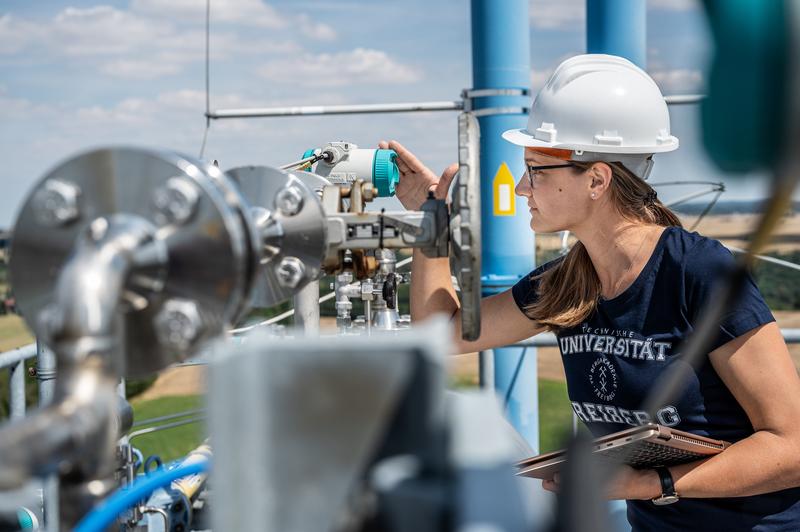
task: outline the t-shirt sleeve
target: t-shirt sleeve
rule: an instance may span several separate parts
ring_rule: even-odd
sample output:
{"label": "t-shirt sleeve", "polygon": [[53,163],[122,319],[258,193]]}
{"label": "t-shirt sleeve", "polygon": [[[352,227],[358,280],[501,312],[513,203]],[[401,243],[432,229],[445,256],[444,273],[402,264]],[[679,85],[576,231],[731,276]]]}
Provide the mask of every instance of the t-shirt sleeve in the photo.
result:
{"label": "t-shirt sleeve", "polygon": [[537,298],[538,280],[538,276],[544,272],[560,263],[563,258],[562,256],[540,266],[527,275],[522,277],[512,288],[512,295],[515,302],[522,312],[525,313],[525,309],[534,303]]}
{"label": "t-shirt sleeve", "polygon": [[[712,239],[703,239],[690,250],[686,257],[684,271],[688,310],[691,322],[696,326],[704,311],[716,293],[717,285],[734,266],[735,261],[730,251],[717,241]],[[720,321],[718,332],[709,352],[742,335],[755,328],[775,320],[760,291],[749,273],[737,301],[723,315]]]}

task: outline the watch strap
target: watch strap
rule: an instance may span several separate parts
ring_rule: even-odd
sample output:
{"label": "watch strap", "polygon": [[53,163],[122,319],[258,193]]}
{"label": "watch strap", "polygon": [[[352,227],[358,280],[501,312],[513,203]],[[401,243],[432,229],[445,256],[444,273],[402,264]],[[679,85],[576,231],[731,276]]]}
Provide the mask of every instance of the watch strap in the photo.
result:
{"label": "watch strap", "polygon": [[662,492],[661,496],[652,500],[653,503],[657,505],[667,505],[678,501],[679,499],[678,495],[675,489],[674,482],[671,474],[667,468],[662,466],[654,468],[659,477]]}

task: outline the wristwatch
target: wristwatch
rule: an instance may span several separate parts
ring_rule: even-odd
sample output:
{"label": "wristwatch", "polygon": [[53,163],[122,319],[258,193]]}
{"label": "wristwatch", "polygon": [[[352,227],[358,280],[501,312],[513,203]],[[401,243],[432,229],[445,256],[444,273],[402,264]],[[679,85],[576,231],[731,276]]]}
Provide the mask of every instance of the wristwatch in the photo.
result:
{"label": "wristwatch", "polygon": [[652,499],[653,504],[660,506],[672,504],[679,501],[679,497],[675,489],[673,479],[669,471],[666,467],[656,467],[655,470],[658,474],[660,480],[662,493],[660,497]]}

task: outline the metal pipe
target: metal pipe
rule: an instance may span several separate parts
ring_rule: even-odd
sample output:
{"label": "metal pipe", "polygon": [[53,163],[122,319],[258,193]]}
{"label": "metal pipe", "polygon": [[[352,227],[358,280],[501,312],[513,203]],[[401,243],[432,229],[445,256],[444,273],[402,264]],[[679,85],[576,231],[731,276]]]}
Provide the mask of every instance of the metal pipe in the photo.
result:
{"label": "metal pipe", "polygon": [[371,104],[338,105],[324,106],[306,106],[259,108],[222,109],[208,112],[206,116],[211,119],[250,118],[292,116],[301,116],[353,114],[390,113],[436,111],[458,111],[463,109],[463,101],[433,101],[427,102]]}
{"label": "metal pipe", "polygon": [[130,273],[136,268],[149,268],[159,261],[167,261],[163,244],[153,240],[154,228],[141,218],[117,214],[110,218],[98,218],[77,238],[72,254],[59,274],[54,291],[54,300],[40,319],[55,353],[59,370],[52,403],[26,418],[3,425],[0,429],[0,488],[17,488],[32,475],[45,477],[55,472],[69,476],[69,483],[62,479],[59,496],[70,503],[61,505],[60,525],[70,527],[103,494],[93,486],[112,485],[115,466],[115,441],[130,423],[128,404],[119,400],[117,388],[121,366],[124,362],[118,351],[116,310]]}
{"label": "metal pipe", "polygon": [[0,368],[10,367],[19,363],[20,362],[37,356],[36,344],[30,344],[22,347],[0,353]]}
{"label": "metal pipe", "polygon": [[[479,117],[480,141],[482,251],[482,292],[485,296],[501,292],[513,285],[535,265],[535,237],[530,230],[524,198],[514,196],[515,177],[523,173],[523,149],[503,140],[501,135],[505,130],[525,127],[528,120],[523,108],[529,106],[529,99],[521,96],[496,95],[478,98],[470,104]],[[530,55],[529,4],[527,0],[472,0],[471,9],[473,89],[477,90],[528,87],[530,83]],[[539,447],[537,373],[535,352],[530,352],[518,373],[516,359],[522,351],[514,347],[494,349],[494,375],[496,392],[504,397],[516,373],[516,385],[509,399],[508,419],[536,452]],[[517,113],[480,116],[482,109],[519,106]]]}
{"label": "metal pipe", "polygon": [[[52,402],[55,388],[56,366],[56,358],[54,353],[45,346],[43,342],[37,340],[35,346],[37,357],[36,375],[38,382],[38,399],[40,408],[47,406]],[[59,509],[59,479],[56,474],[52,474],[43,479],[43,515],[46,532],[58,532],[60,528]]]}
{"label": "metal pipe", "polygon": [[38,397],[40,407],[45,406],[51,403],[53,398],[55,388],[56,366],[56,358],[54,353],[45,346],[42,342],[37,340],[35,347],[37,354],[37,358],[36,375],[39,382]]}
{"label": "metal pipe", "polygon": [[193,409],[178,413],[166,415],[134,422],[132,425],[133,428],[142,426],[146,426],[183,417],[199,414],[204,412],[204,409]]}
{"label": "metal pipe", "polygon": [[10,398],[9,397],[10,420],[25,418],[26,403],[25,384],[25,364],[24,360],[14,365],[9,368],[9,384]]}
{"label": "metal pipe", "polygon": [[131,432],[128,436],[128,440],[130,441],[137,437],[152,433],[193,423],[204,420],[206,416],[196,416],[198,417],[153,427],[150,427]]}
{"label": "metal pipe", "polygon": [[294,317],[294,323],[296,327],[302,328],[306,336],[319,336],[320,316],[319,296],[320,284],[318,279],[309,283],[293,297],[295,310]]}
{"label": "metal pipe", "polygon": [[586,4],[587,14],[586,18],[587,46],[588,53],[610,54],[625,57],[643,69],[646,67],[646,3],[639,0],[587,0]]}
{"label": "metal pipe", "polygon": [[162,516],[164,520],[164,531],[166,532],[170,530],[170,520],[169,515],[166,510],[162,508],[154,507],[145,507],[141,509],[143,513],[156,513]]}

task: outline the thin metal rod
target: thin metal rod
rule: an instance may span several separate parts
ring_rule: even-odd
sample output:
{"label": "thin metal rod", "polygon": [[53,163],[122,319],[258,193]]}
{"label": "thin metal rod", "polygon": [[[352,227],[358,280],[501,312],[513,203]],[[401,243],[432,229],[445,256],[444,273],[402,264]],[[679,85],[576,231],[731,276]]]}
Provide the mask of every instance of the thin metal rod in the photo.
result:
{"label": "thin metal rod", "polygon": [[203,413],[205,411],[202,409],[193,409],[177,413],[141,420],[133,423],[132,427],[146,426],[161,422],[184,417],[191,416]]}
{"label": "thin metal rod", "polygon": [[19,419],[25,417],[25,412],[26,406],[25,401],[26,397],[25,390],[25,361],[23,360],[14,365],[9,368],[9,380],[10,396],[9,400],[10,414],[10,419]]}
{"label": "thin metal rod", "polygon": [[[754,255],[754,258],[767,262],[773,263],[782,266],[792,269],[800,271],[800,265],[787,261],[764,255]],[[739,248],[729,246],[725,246],[731,251],[737,253],[746,253],[746,250]]]}
{"label": "thin metal rod", "polygon": [[[432,101],[430,102],[392,103],[382,104],[359,104],[345,105],[248,108],[219,109],[212,111],[207,108],[206,115],[209,119],[252,118],[259,118],[289,116],[304,116],[350,114],[391,113],[441,111],[460,111],[464,109],[464,101]],[[675,105],[699,103],[706,96],[702,95],[675,95],[664,97],[668,105]]]}
{"label": "thin metal rod", "polygon": [[296,294],[293,299],[295,308],[294,321],[295,325],[303,330],[305,335],[311,337],[318,336],[320,327],[320,309],[319,298],[320,284],[318,279],[309,283]]}
{"label": "thin metal rod", "polygon": [[667,186],[682,185],[709,185],[715,188],[715,189],[722,188],[725,186],[723,182],[710,181],[692,180],[687,180],[685,181],[677,181],[655,182],[649,183],[653,187]]}
{"label": "thin metal rod", "polygon": [[[55,390],[56,364],[56,355],[43,344],[38,340],[34,347],[38,356],[36,370],[39,383],[38,390],[39,407],[46,406],[52,402]],[[58,532],[60,528],[59,509],[59,477],[54,473],[43,480],[43,508],[45,528],[47,532]]]}
{"label": "thin metal rod", "polygon": [[206,116],[211,119],[275,117],[351,114],[390,113],[440,111],[459,111],[463,109],[464,105],[462,101],[434,101],[430,102],[393,103],[381,104],[367,104],[316,106],[281,107],[267,108],[220,109],[213,111],[207,111]]}
{"label": "thin metal rod", "polygon": [[714,188],[709,190],[699,191],[687,195],[672,201],[665,203],[665,206],[669,207],[673,207],[680,204],[684,203],[692,199],[716,192],[720,192]]}
{"label": "thin metal rod", "polygon": [[198,416],[198,417],[153,427],[150,427],[131,432],[128,436],[129,441],[130,441],[137,437],[155,432],[177,427],[193,423],[204,420],[206,416]]}
{"label": "thin metal rod", "polygon": [[669,95],[663,97],[668,105],[673,105],[696,104],[701,102],[708,96],[701,94],[689,94],[685,95]]}

